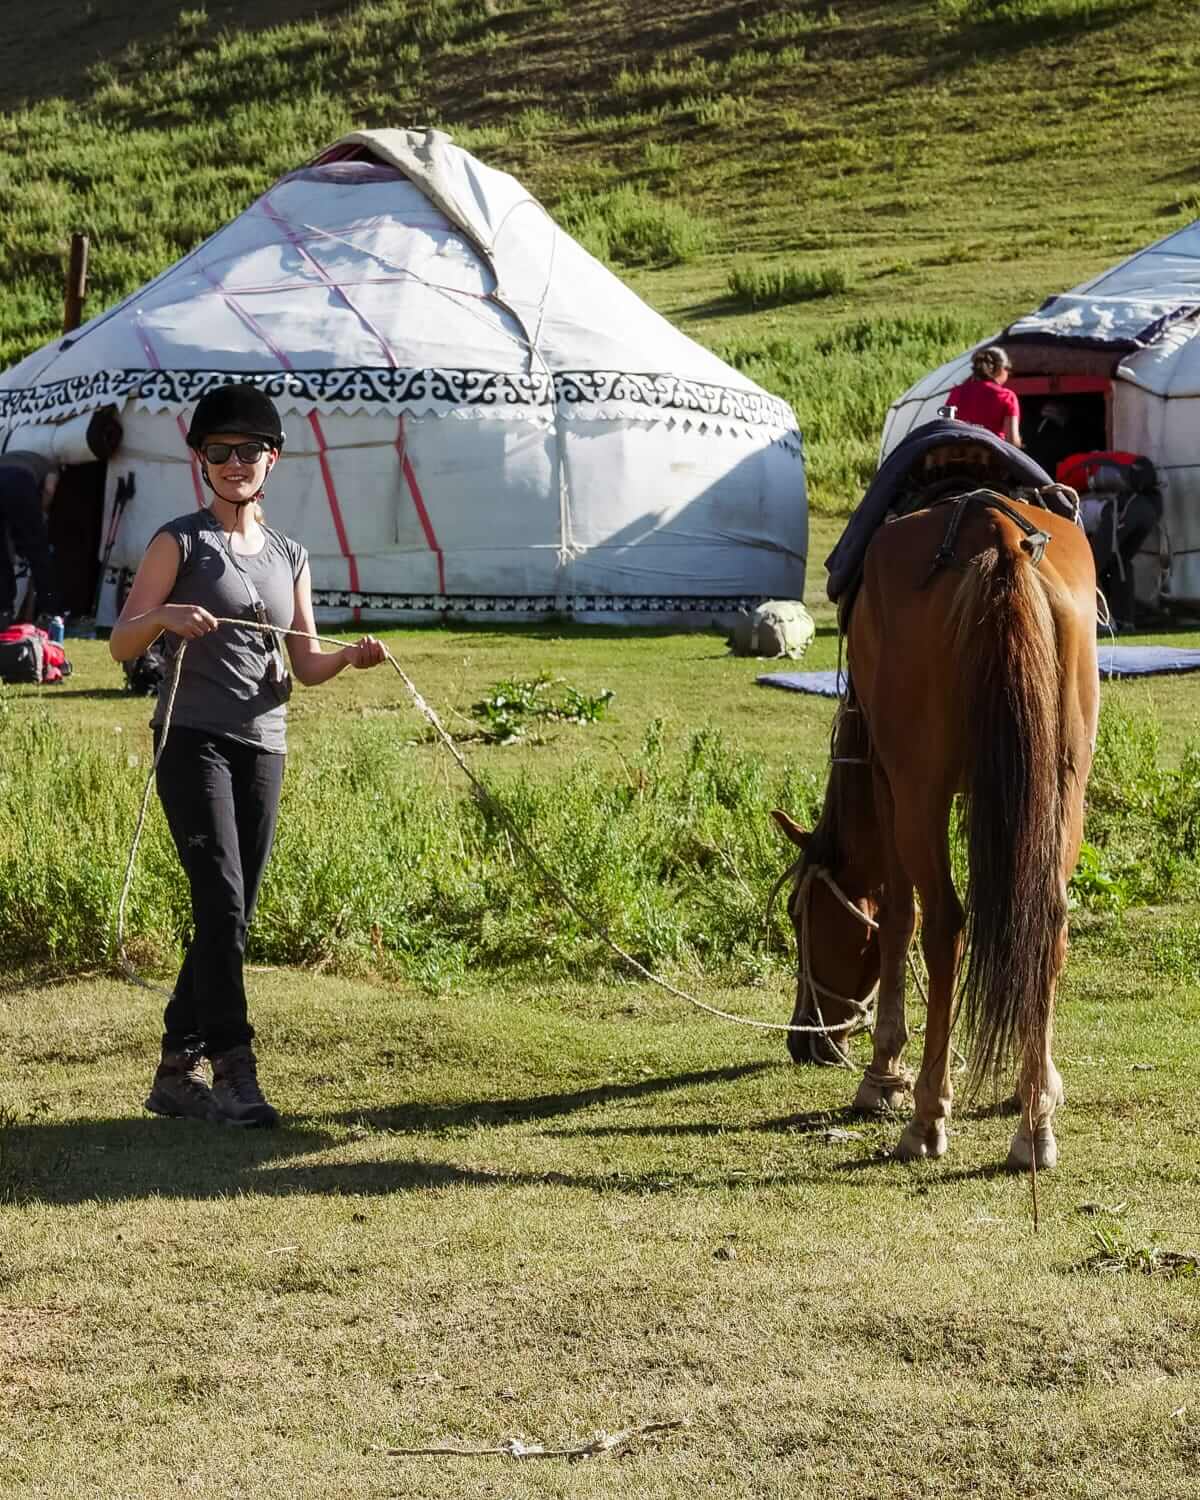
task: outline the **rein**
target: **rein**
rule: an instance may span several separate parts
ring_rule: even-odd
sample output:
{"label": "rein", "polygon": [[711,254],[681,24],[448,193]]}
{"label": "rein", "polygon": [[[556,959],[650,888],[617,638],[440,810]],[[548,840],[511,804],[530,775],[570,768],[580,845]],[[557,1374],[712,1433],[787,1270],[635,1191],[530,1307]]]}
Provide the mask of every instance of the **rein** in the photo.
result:
{"label": "rein", "polygon": [[[865,1003],[836,995],[812,980],[806,935],[804,961],[815,1000],[818,989],[855,1009],[856,1018],[843,1024],[810,1026],[763,1021],[734,1014],[707,1004],[656,974],[618,944],[602,921],[583,908],[546,864],[514,820],[507,806],[475,775],[436,714],[384,644],[384,657],[401,679],[412,700],[469,781],[477,797],[503,821],[509,833],[547,883],[584,925],[643,979],[704,1012],[725,1021],[762,1030],[832,1036],[864,1023],[870,1011],[870,998]],[[158,745],[146,781],[117,908],[116,943],[119,964],[126,977],[136,985],[170,999],[171,992],[140,977],[128,957],[124,941],[125,910],[156,772],[168,738],[187,642],[182,638],[176,656]],[[289,636],[340,647],[354,644],[343,640],[243,619],[216,617],[217,624],[257,630],[280,637]],[[851,903],[824,870],[822,876],[846,906],[868,926],[877,926]],[[820,1019],[819,1002],[815,1010]]]}

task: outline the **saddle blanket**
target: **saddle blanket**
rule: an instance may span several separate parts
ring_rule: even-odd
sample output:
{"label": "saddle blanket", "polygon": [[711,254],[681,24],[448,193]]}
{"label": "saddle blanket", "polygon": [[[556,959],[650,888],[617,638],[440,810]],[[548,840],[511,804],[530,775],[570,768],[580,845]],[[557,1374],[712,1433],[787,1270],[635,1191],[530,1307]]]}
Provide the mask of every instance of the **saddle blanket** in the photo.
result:
{"label": "saddle blanket", "polygon": [[[1200,650],[1157,645],[1135,646],[1102,644],[1097,647],[1101,678],[1116,678],[1200,671]],[[755,679],[761,685],[835,698],[840,696],[844,680],[833,670],[793,673],[769,673],[760,675]]]}

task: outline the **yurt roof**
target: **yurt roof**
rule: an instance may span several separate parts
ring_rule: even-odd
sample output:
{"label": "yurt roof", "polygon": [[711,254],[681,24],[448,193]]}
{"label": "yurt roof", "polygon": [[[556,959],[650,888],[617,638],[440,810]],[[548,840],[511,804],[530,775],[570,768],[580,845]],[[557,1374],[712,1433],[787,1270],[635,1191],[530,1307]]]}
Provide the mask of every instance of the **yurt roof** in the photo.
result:
{"label": "yurt roof", "polygon": [[111,403],[131,402],[149,411],[187,407],[208,387],[233,377],[255,379],[287,409],[369,410],[453,416],[517,415],[550,421],[556,412],[772,431],[789,443],[798,442],[792,410],[673,327],[567,235],[513,177],[480,163],[439,131],[382,130],[350,134],[276,183],[231,222],[132,296],[0,375],[0,428],[57,421]]}

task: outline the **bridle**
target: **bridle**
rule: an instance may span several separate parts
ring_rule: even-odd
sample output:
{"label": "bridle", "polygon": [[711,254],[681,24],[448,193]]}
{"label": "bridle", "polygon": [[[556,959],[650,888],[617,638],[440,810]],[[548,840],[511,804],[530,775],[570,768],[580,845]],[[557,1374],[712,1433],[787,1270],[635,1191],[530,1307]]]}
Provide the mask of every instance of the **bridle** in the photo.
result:
{"label": "bridle", "polygon": [[[810,927],[811,887],[816,880],[826,885],[842,906],[871,931],[877,931],[879,924],[860,909],[842,890],[826,866],[810,865],[799,878],[791,906],[797,915],[798,979],[804,996],[811,1004],[819,1025],[814,1031],[826,1035],[848,1034],[869,1027],[878,983],[864,1000],[836,991],[816,980],[812,970]],[[852,1013],[851,1019],[832,1025],[826,1023],[821,1008],[821,997],[849,1008]],[[842,1065],[850,1069],[851,1064],[843,1058]]]}

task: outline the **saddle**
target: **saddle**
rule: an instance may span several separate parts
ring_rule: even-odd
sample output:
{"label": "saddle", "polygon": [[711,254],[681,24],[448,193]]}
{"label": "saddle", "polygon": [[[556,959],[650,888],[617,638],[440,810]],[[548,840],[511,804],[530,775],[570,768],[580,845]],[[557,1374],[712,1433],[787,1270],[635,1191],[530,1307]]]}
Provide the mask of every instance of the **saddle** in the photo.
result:
{"label": "saddle", "polygon": [[1029,456],[981,427],[941,419],[918,428],[896,448],[880,468],[826,563],[829,573],[827,592],[838,607],[839,626],[844,630],[859,586],[867,547],[880,526],[920,509],[953,504],[946,534],[928,576],[952,561],[958,533],[968,508],[980,504],[1003,511],[1025,534],[1025,541],[1039,562],[1049,537],[1027,521],[1010,503],[1017,499],[1079,522],[1078,500],[1073,490],[1058,484]]}

